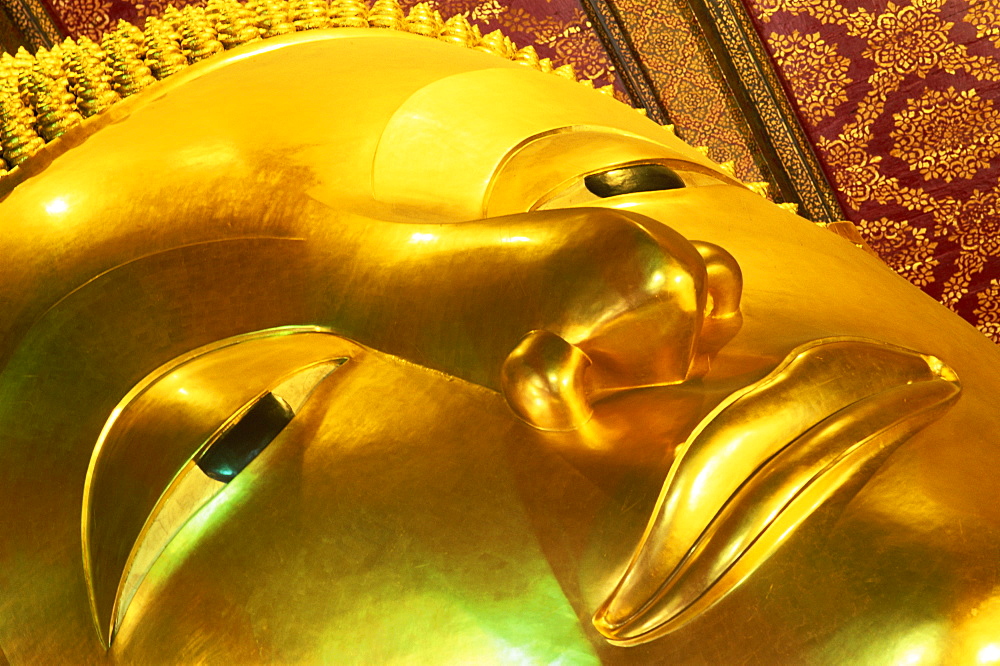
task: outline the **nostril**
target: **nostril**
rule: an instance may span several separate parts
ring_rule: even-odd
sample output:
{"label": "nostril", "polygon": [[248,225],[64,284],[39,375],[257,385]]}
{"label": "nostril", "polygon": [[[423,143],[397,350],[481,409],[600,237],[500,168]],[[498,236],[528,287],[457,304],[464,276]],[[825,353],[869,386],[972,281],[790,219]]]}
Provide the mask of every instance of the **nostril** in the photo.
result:
{"label": "nostril", "polygon": [[706,302],[704,310],[704,317],[710,317],[714,315],[715,307],[715,300],[713,295],[710,290],[706,298]]}
{"label": "nostril", "polygon": [[697,249],[705,264],[707,275],[707,287],[708,297],[705,311],[706,315],[715,318],[726,318],[739,313],[743,282],[741,270],[736,260],[729,252],[714,244],[701,241],[692,241],[692,245]]}

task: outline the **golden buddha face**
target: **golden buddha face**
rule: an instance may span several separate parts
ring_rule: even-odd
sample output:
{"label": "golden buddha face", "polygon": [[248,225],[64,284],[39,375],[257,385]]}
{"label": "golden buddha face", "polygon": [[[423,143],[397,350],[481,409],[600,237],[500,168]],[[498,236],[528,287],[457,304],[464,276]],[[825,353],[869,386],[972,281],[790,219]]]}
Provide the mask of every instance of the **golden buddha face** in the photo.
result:
{"label": "golden buddha face", "polygon": [[756,195],[671,133],[595,91],[497,58],[406,34],[347,29],[302,33],[241,47],[184,71],[109,110],[51,144],[3,184],[4,243],[0,444],[0,653],[10,661],[448,662],[867,663],[975,660],[1000,643],[998,476],[993,471],[1000,417],[1000,354],[991,342],[854,245]]}

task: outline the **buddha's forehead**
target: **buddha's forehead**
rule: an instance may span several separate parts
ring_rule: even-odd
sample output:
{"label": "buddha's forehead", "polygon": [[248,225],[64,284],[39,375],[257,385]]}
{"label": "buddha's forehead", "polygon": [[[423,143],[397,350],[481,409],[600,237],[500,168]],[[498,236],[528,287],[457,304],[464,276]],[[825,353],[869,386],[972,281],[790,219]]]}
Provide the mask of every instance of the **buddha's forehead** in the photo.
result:
{"label": "buddha's forehead", "polygon": [[[380,208],[378,217],[414,216],[420,219],[474,219],[491,213],[489,204],[502,168],[520,155],[516,170],[520,179],[537,184],[535,189],[554,186],[568,178],[629,161],[670,160],[717,170],[702,154],[624,104],[576,83],[477,52],[400,34],[345,33],[316,42],[298,42],[283,49],[253,56],[283,70],[322,69],[313,83],[285,93],[301,103],[287,115],[301,132],[310,121],[320,125],[313,135],[320,141],[302,154],[326,168],[309,194],[332,207],[370,196]],[[330,109],[321,119],[312,115],[311,109]],[[283,86],[288,77],[279,75],[276,83]]]}
{"label": "buddha's forehead", "polygon": [[353,209],[379,218],[472,219],[483,216],[494,177],[501,166],[526,145],[556,133],[563,139],[536,146],[531,163],[517,165],[526,178],[557,181],[624,161],[667,159],[718,169],[700,153],[625,104],[582,85],[481,52],[397,32],[347,29],[275,39],[242,47],[204,65],[176,74],[150,93],[131,99],[91,125],[90,137],[53,161],[78,171],[73,181],[90,196],[103,189],[79,174],[76,162],[92,165],[88,171],[114,178],[116,192],[162,200],[163,189],[187,192],[192,199],[221,187],[239,191],[232,181],[254,184],[254,200],[268,190],[300,190],[328,207]]}

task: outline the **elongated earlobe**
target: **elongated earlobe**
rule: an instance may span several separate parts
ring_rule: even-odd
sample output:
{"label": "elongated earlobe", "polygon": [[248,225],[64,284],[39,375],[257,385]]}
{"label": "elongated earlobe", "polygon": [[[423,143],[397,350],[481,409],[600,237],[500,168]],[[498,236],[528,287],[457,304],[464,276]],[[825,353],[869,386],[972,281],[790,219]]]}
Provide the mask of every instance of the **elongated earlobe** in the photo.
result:
{"label": "elongated earlobe", "polygon": [[589,421],[592,411],[587,396],[585,372],[592,362],[582,350],[553,333],[538,329],[526,335],[508,356],[503,365],[501,383],[503,395],[510,406],[519,417],[534,427],[545,430],[572,430]]}

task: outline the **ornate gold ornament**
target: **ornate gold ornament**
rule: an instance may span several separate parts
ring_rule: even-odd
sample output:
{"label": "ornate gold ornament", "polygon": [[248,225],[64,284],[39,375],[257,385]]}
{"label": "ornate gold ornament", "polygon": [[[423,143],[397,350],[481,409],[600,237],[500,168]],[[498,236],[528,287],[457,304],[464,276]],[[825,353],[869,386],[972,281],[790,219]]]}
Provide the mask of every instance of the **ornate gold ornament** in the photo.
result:
{"label": "ornate gold ornament", "polygon": [[[484,36],[464,18],[444,21],[427,8],[402,17],[390,0],[367,9],[348,2],[322,14],[311,1],[284,5],[210,3],[201,15],[171,11],[142,31],[123,25],[101,45],[80,42],[64,70],[68,90],[90,86],[89,100],[125,98],[68,126],[0,181],[4,263],[0,270],[0,653],[6,662],[419,662],[878,663],[888,655],[960,661],[991,646],[1000,617],[998,478],[993,469],[1000,415],[1000,350],[857,246],[849,224],[822,228],[777,207],[672,133],[495,34]],[[16,56],[2,100],[4,152],[37,142],[34,94],[57,110],[65,99],[57,69]],[[414,27],[304,29],[305,24],[363,21]],[[170,68],[178,46],[188,63],[158,83],[153,75]],[[250,41],[208,57],[218,46],[243,35]],[[146,35],[160,46],[147,64]]]}

